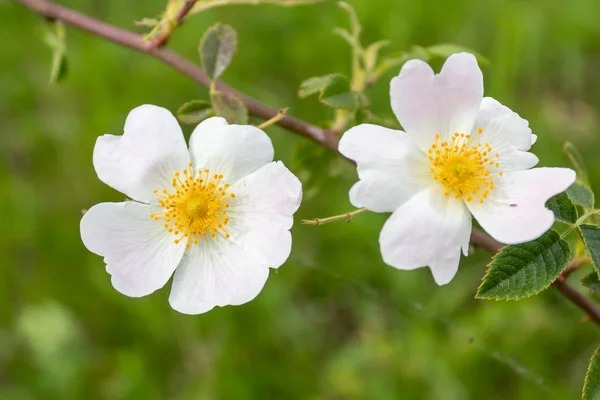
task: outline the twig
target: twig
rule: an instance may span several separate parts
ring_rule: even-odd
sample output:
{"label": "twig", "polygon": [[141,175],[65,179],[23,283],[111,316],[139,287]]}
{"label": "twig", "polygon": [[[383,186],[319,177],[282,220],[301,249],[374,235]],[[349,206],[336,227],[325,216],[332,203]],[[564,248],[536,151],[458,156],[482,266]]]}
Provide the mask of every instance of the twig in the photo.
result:
{"label": "twig", "polygon": [[350,222],[353,217],[368,211],[366,208],[361,208],[356,210],[342,214],[334,216],[323,218],[316,218],[308,220],[302,220],[301,223],[303,224],[319,226],[328,223],[341,220],[346,220],[346,222]]}
{"label": "twig", "polygon": [[281,6],[291,6],[312,4],[329,1],[331,0],[203,0],[205,1],[200,1],[192,8],[191,14],[195,14],[215,7],[231,5],[250,5],[269,4]]}
{"label": "twig", "polygon": [[263,129],[276,123],[282,119],[286,114],[289,108],[286,107],[286,108],[279,110],[278,114],[274,117],[266,121],[259,125],[258,126],[259,129]]}
{"label": "twig", "polygon": [[185,0],[182,6],[180,7],[175,16],[169,23],[167,26],[163,26],[160,31],[148,44],[148,50],[161,47],[165,45],[176,27],[182,24],[185,17],[191,10],[194,5],[196,4],[197,0]]}
{"label": "twig", "polygon": [[[142,36],[113,26],[56,4],[47,0],[16,0],[44,18],[60,20],[69,25],[89,32],[110,41],[149,55],[163,62],[198,83],[208,88],[212,82],[197,65],[172,50],[165,48],[149,48],[143,41]],[[282,127],[311,139],[317,143],[337,153],[339,138],[336,131],[323,129],[299,119],[286,115],[276,123]],[[267,121],[277,116],[278,111],[259,102],[219,81],[215,87],[220,91],[241,99],[250,113]],[[562,276],[553,284],[560,292],[584,311],[596,322],[600,324],[600,311],[581,294],[571,287]],[[471,237],[471,244],[484,248],[493,253],[497,253],[503,245],[479,230],[473,229]]]}

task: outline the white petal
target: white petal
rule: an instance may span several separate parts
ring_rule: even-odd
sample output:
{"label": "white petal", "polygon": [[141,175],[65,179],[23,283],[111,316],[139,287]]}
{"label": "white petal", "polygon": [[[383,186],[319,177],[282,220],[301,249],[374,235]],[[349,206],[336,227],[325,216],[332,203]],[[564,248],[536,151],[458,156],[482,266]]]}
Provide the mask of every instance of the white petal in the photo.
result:
{"label": "white petal", "polygon": [[84,245],[91,251],[104,257],[107,272],[112,275],[112,285],[120,292],[131,297],[139,297],[147,295],[164,286],[181,260],[185,249],[185,244],[175,245],[173,241],[174,237],[165,229],[161,223],[150,218],[150,214],[162,210],[158,207],[129,201],[121,203],[103,203],[96,205],[86,212],[81,221],[81,235]]}
{"label": "white petal", "polygon": [[186,169],[190,160],[184,137],[177,121],[169,111],[163,108],[151,105],[143,105],[136,108],[129,113],[125,123],[123,136],[105,135],[98,138],[94,149],[93,164],[100,180],[117,190],[138,201],[149,203],[157,203],[157,197],[153,194],[153,190],[160,190],[164,188],[170,188],[174,172]]}
{"label": "white petal", "polygon": [[418,149],[405,132],[389,129],[375,125],[363,124],[350,129],[342,136],[339,146],[340,153],[357,163],[357,169],[360,180],[350,189],[350,202],[356,207],[364,207],[376,212],[392,212],[411,197],[415,193],[423,189],[426,182],[431,181],[431,176],[423,180],[418,174],[419,170],[428,172],[429,162],[423,152]]}
{"label": "white petal", "polygon": [[435,142],[435,134],[439,133],[444,141],[454,132],[467,133],[471,131],[483,96],[483,76],[473,55],[466,53],[452,54],[445,63],[440,73],[436,76],[428,64],[419,60],[411,60],[405,63],[399,75],[392,79],[390,91],[392,107],[395,114],[405,130],[424,152]]}
{"label": "white petal", "polygon": [[536,142],[538,138],[538,136],[534,134],[532,134],[531,137],[531,146],[533,146]]}
{"label": "white petal", "polygon": [[194,166],[201,169],[206,168],[212,172],[224,175],[223,181],[232,184],[241,178],[255,171],[273,160],[274,150],[270,138],[261,130],[253,126],[241,125],[228,125],[224,118],[214,117],[201,122],[195,129],[190,140],[190,152]]}
{"label": "white petal", "polygon": [[460,259],[461,248],[467,252],[471,229],[471,218],[462,200],[451,197],[446,197],[436,188],[430,188],[417,194],[394,212],[386,222],[381,232],[379,241],[383,258],[386,263],[398,269],[410,270],[428,265],[437,284],[442,285],[449,283],[457,272]]}
{"label": "white petal", "polygon": [[551,197],[566,190],[575,180],[575,171],[565,168],[536,168],[530,170],[510,172],[503,175],[497,182],[496,187],[482,204],[475,202],[466,203],[472,213],[484,230],[498,241],[509,244],[521,243],[533,240],[539,237],[551,227],[554,221],[554,214],[544,206],[547,200]]}
{"label": "white petal", "polygon": [[206,312],[217,306],[238,305],[248,302],[255,298],[264,286],[269,274],[269,268],[244,251],[232,241],[218,235],[214,238],[208,237],[201,238],[200,243],[191,246],[185,254],[181,263],[175,272],[169,301],[173,309],[186,314],[198,314]]}
{"label": "white petal", "polygon": [[529,169],[535,166],[539,161],[538,157],[534,154],[529,152],[516,150],[517,149],[511,148],[499,153],[499,157],[497,160],[499,167],[491,170],[492,174],[496,171],[508,172]]}
{"label": "white petal", "polygon": [[522,118],[516,113],[511,110],[494,99],[486,96],[481,102],[481,106],[472,131],[472,135],[477,134],[477,130],[481,127],[482,131],[479,141],[488,143],[494,152],[500,153],[514,149],[522,151],[529,150],[534,140],[532,136],[532,132],[528,125],[528,121]]}
{"label": "white petal", "polygon": [[269,267],[276,268],[283,264],[287,259],[291,251],[292,240],[289,230],[293,223],[293,215],[297,210],[302,200],[302,189],[300,181],[280,162],[272,162],[242,179],[231,187],[231,192],[237,196],[230,201],[230,207],[227,214],[230,219],[227,229],[230,234],[229,240],[233,241],[247,253],[252,254],[256,258]]}

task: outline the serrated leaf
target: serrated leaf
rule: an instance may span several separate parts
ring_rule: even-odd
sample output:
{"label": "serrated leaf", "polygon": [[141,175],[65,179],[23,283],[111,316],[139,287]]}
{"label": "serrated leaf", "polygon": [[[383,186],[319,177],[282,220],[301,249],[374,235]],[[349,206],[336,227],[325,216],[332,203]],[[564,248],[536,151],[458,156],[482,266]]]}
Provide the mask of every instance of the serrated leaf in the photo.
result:
{"label": "serrated leaf", "polygon": [[583,390],[582,396],[582,400],[600,400],[600,347],[598,347],[592,356],[586,375]]}
{"label": "serrated leaf", "polygon": [[600,280],[598,277],[598,273],[596,272],[592,272],[584,277],[581,282],[585,286],[591,290],[597,295],[600,295]]}
{"label": "serrated leaf", "polygon": [[358,105],[358,99],[355,93],[350,90],[350,81],[343,75],[336,74],[331,76],[329,80],[325,82],[322,90],[319,96],[320,101],[329,106],[337,108],[350,109],[355,109]]}
{"label": "serrated leaf", "polygon": [[560,274],[566,266],[570,257],[570,249],[568,243],[561,239],[557,232],[550,230],[539,238],[531,242],[515,245],[510,245],[501,249],[493,259],[478,291],[476,297],[480,299],[511,300],[516,300],[536,294],[548,287]]}
{"label": "serrated leaf", "polygon": [[444,59],[445,59],[451,55],[457,53],[465,52],[473,54],[476,58],[479,64],[488,66],[490,64],[489,60],[481,55],[466,47],[455,44],[437,44],[424,49],[430,54]]}
{"label": "serrated leaf", "polygon": [[553,211],[555,218],[559,221],[570,224],[574,224],[577,220],[578,216],[576,207],[575,206],[567,194],[563,192],[549,199],[546,203],[546,207]]}
{"label": "serrated leaf", "polygon": [[177,117],[180,122],[188,124],[197,124],[203,120],[209,117],[213,112],[212,106],[210,102],[203,100],[193,100],[183,104],[177,111]]}
{"label": "serrated leaf", "polygon": [[317,93],[321,92],[328,81],[338,75],[344,77],[340,74],[330,74],[328,75],[308,78],[301,83],[299,88],[298,95],[301,99]]}
{"label": "serrated leaf", "polygon": [[579,228],[583,241],[584,245],[592,260],[592,264],[597,272],[600,273],[600,227],[592,225],[584,224],[579,226]]}
{"label": "serrated leaf", "polygon": [[228,123],[244,125],[248,123],[248,111],[241,99],[232,96],[222,92],[215,91],[211,95],[213,109],[216,115],[225,118]]}
{"label": "serrated leaf", "polygon": [[217,79],[224,71],[228,67],[232,60],[237,48],[237,33],[232,27],[220,23],[216,23],[207,30],[200,43],[199,51],[201,59],[202,67],[205,72],[211,80]]}
{"label": "serrated leaf", "polygon": [[578,205],[589,208],[593,207],[595,202],[594,195],[590,188],[580,181],[577,181],[568,188],[566,192],[575,204]]}
{"label": "serrated leaf", "polygon": [[585,166],[583,158],[579,152],[573,144],[569,142],[565,142],[563,147],[563,151],[567,157],[571,162],[575,168],[577,173],[578,177],[586,182],[588,182],[587,170]]}

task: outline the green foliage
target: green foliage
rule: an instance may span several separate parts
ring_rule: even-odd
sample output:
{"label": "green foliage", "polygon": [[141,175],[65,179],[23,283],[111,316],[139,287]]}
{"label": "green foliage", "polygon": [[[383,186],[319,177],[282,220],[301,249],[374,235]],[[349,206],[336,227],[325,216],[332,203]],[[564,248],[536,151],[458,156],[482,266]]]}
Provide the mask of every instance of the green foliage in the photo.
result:
{"label": "green foliage", "polygon": [[591,290],[597,295],[600,295],[600,280],[597,272],[591,272],[591,273],[585,276],[582,280],[582,284]]}
{"label": "green foliage", "polygon": [[574,167],[579,179],[580,179],[587,183],[588,181],[588,176],[586,167],[583,158],[579,152],[574,145],[570,142],[565,142],[563,147],[563,151],[569,160],[570,160]]}
{"label": "green foliage", "polygon": [[230,64],[237,49],[237,33],[232,27],[220,23],[216,23],[207,30],[200,43],[199,51],[203,69],[211,80],[216,80]]}
{"label": "green foliage", "polygon": [[307,79],[301,83],[298,94],[302,98],[319,93],[319,100],[330,107],[342,109],[353,110],[359,107],[363,101],[361,94],[352,91],[350,87],[350,82],[346,76],[337,73],[318,77],[312,77]]}
{"label": "green foliage", "polygon": [[583,389],[582,400],[600,400],[600,347],[598,347],[591,358],[589,366],[586,374],[585,381]]}
{"label": "green foliage", "polygon": [[68,60],[66,56],[66,30],[63,23],[59,21],[49,22],[44,33],[44,41],[49,46],[52,51],[52,60],[51,64],[50,77],[49,79],[51,83],[58,83],[66,78],[68,71]]}
{"label": "green foliage", "polygon": [[248,123],[248,111],[241,99],[225,93],[217,91],[211,93],[211,96],[213,109],[216,115],[224,118],[231,124],[239,124],[243,125]]}
{"label": "green foliage", "polygon": [[515,245],[510,245],[503,248],[493,259],[478,291],[476,297],[480,299],[507,300],[516,300],[536,294],[545,289],[557,278],[567,265],[570,255],[570,247],[554,230],[550,230],[539,238],[531,242]]}
{"label": "green foliage", "polygon": [[197,124],[205,119],[209,117],[213,114],[213,109],[211,103],[207,101],[203,100],[193,100],[183,104],[177,111],[177,117],[180,122],[188,124]]}
{"label": "green foliage", "polygon": [[567,193],[574,203],[580,206],[588,208],[592,208],[595,202],[594,194],[590,188],[580,181],[576,181],[567,189]]}
{"label": "green foliage", "polygon": [[600,273],[600,227],[586,224],[579,226],[579,228],[584,245],[592,260],[592,263],[598,273]]}
{"label": "green foliage", "polygon": [[557,220],[569,224],[574,224],[577,220],[578,216],[576,208],[572,201],[567,194],[563,192],[549,199],[546,203],[546,207],[552,210]]}

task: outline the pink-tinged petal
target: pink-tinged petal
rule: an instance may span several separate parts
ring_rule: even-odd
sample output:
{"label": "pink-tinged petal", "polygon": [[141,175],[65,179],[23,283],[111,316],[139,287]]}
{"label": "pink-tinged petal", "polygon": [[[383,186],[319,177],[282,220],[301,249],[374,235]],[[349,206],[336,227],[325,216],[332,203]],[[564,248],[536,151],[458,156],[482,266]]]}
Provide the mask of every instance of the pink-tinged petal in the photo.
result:
{"label": "pink-tinged petal", "polygon": [[163,108],[151,105],[143,105],[136,108],[129,113],[125,123],[123,136],[105,135],[98,138],[93,152],[93,163],[98,176],[103,182],[133,199],[146,203],[157,204],[157,198],[152,191],[170,187],[174,172],[186,169],[190,160],[184,137],[176,119],[169,111]]}
{"label": "pink-tinged petal", "polygon": [[404,129],[424,152],[434,143],[436,133],[440,134],[442,141],[446,140],[455,132],[466,133],[471,132],[478,112],[483,95],[483,77],[473,54],[459,53],[450,56],[446,61],[440,73],[436,76],[428,64],[419,60],[410,60],[403,67],[398,77],[392,78],[390,92],[392,109]]}
{"label": "pink-tinged petal", "polygon": [[235,243],[221,235],[214,237],[202,237],[199,244],[193,245],[188,249],[175,273],[169,301],[173,309],[186,314],[199,314],[209,311],[217,306],[238,305],[246,303],[254,299],[265,285],[269,272],[269,268],[250,254],[247,253]]}
{"label": "pink-tinged petal", "polygon": [[539,237],[551,227],[554,221],[554,213],[545,207],[546,201],[551,197],[566,190],[575,180],[576,175],[573,170],[565,168],[536,168],[529,170],[510,172],[503,175],[497,182],[496,187],[483,203],[475,202],[466,203],[470,211],[485,231],[498,241],[509,244],[528,242]]}
{"label": "pink-tinged petal", "polygon": [[340,141],[339,148],[340,153],[356,162],[359,180],[350,191],[350,202],[356,207],[365,207],[372,211],[379,212],[392,212],[411,197],[415,193],[423,189],[430,178],[428,174],[429,162],[424,154],[416,147],[407,134],[401,131],[389,129],[375,125],[363,124],[351,129],[344,134]]}
{"label": "pink-tinged petal", "polygon": [[292,244],[290,229],[293,223],[293,215],[300,205],[302,197],[302,187],[299,179],[287,169],[282,162],[273,162],[262,167],[255,172],[243,178],[231,187],[231,191],[236,196],[230,202],[230,207],[227,214],[230,219],[227,229],[233,242],[247,253],[252,255],[266,265],[272,268],[276,268],[283,264],[290,255]]}
{"label": "pink-tinged petal", "polygon": [[438,188],[430,188],[414,195],[411,199],[396,210],[386,222],[381,232],[379,241],[383,258],[386,263],[398,269],[410,270],[428,265],[437,284],[442,285],[449,283],[456,274],[460,260],[461,248],[466,255],[471,229],[471,218],[462,200],[444,196]]}
{"label": "pink-tinged petal", "polygon": [[162,223],[151,218],[150,214],[162,211],[159,207],[129,201],[120,203],[103,203],[93,206],[82,218],[80,227],[82,240],[85,246],[94,253],[104,257],[107,272],[112,276],[112,285],[120,292],[131,297],[139,297],[147,295],[163,287],[169,279],[182,258],[185,250],[185,244],[174,245],[174,236],[163,227]]}
{"label": "pink-tinged petal", "polygon": [[224,175],[223,181],[232,184],[245,176],[250,174],[273,160],[274,150],[270,138],[261,130],[253,126],[245,125],[228,125],[224,118],[214,117],[201,122],[195,129],[190,140],[190,152],[195,168],[208,169],[212,172]]}

